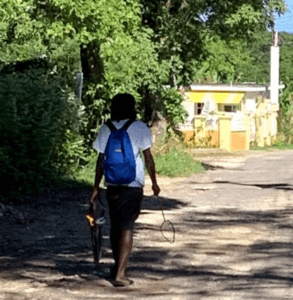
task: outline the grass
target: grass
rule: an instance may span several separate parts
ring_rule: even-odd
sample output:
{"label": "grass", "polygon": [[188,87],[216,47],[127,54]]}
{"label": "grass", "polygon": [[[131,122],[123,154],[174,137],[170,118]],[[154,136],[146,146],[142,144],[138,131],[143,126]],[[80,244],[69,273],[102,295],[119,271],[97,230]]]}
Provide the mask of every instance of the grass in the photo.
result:
{"label": "grass", "polygon": [[[98,155],[98,153],[94,152],[93,153],[90,157],[87,165],[83,167],[84,168],[78,171],[73,174],[72,178],[78,182],[87,185],[92,186],[94,185],[95,177],[96,166]],[[104,175],[101,181],[100,186],[101,187],[105,186],[104,185]]]}
{"label": "grass", "polygon": [[197,173],[201,173],[205,171],[204,166],[199,162],[193,159],[192,156],[187,153],[182,149],[173,147],[168,152],[154,157],[157,174],[164,176],[171,177],[187,177],[193,174]]}
{"label": "grass", "polygon": [[251,147],[251,150],[260,150],[265,151],[282,150],[293,150],[293,144],[283,143],[279,142],[275,144],[274,144],[271,146],[259,147],[257,146]]}

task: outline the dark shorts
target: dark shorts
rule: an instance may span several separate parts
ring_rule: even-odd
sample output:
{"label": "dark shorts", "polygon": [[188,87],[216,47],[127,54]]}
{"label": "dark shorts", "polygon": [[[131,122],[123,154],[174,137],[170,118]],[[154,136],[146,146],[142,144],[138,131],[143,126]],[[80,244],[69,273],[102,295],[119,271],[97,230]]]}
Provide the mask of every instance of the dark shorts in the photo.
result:
{"label": "dark shorts", "polygon": [[112,229],[120,230],[124,230],[126,229],[133,230],[135,220],[138,218],[140,212],[141,204],[143,197],[143,189],[141,188],[130,187],[120,186],[108,186],[107,189],[106,196],[108,203]]}

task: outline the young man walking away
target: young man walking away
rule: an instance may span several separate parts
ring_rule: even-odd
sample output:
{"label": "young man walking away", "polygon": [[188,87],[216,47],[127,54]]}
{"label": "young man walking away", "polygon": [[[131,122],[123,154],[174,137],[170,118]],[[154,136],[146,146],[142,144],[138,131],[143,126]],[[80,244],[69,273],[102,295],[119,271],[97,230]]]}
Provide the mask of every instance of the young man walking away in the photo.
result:
{"label": "young man walking away", "polygon": [[[99,153],[96,169],[96,177],[89,205],[93,206],[96,199],[98,198],[100,190],[99,186],[102,176],[105,175],[105,184],[107,188],[106,196],[109,207],[109,211],[111,222],[111,231],[110,238],[115,264],[111,270],[111,275],[114,281],[114,286],[127,286],[134,283],[124,275],[133,243],[133,234],[134,222],[138,218],[140,211],[141,203],[143,199],[144,171],[142,159],[139,154],[141,150],[144,155],[146,166],[152,182],[152,188],[155,196],[160,193],[160,189],[157,183],[156,178],[155,166],[150,148],[152,143],[150,132],[148,128],[143,122],[136,120],[135,101],[134,97],[129,94],[118,94],[112,99],[111,112],[111,122],[108,122],[102,126],[97,138],[94,143],[94,147]],[[120,165],[116,164],[120,161]]]}

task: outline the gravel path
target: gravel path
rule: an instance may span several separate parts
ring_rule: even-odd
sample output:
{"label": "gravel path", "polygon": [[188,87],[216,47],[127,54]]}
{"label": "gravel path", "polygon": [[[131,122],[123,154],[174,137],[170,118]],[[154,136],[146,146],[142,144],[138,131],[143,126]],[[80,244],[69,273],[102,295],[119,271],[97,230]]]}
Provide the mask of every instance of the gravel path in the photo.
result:
{"label": "gravel path", "polygon": [[[100,266],[94,266],[92,257],[89,231],[84,218],[91,189],[68,188],[58,191],[48,190],[36,198],[27,197],[24,202],[17,205],[5,205],[0,212],[0,299],[146,299],[214,299],[293,299],[293,289],[293,192],[293,172],[292,167],[293,151],[276,151],[272,152],[251,152],[245,155],[229,156],[209,156],[200,158],[209,168],[208,172],[185,178],[158,178],[162,193],[159,201],[152,196],[149,178],[146,183],[143,209],[136,226],[134,244],[128,270],[129,277],[134,280],[134,284],[127,288],[114,288],[107,278],[113,261],[109,246],[109,225],[105,226],[103,257]],[[163,219],[160,209],[160,204],[163,208],[167,219],[173,222],[176,231],[175,243],[171,244],[165,240],[160,229]],[[163,231],[167,238],[172,239],[172,232],[168,226]]]}

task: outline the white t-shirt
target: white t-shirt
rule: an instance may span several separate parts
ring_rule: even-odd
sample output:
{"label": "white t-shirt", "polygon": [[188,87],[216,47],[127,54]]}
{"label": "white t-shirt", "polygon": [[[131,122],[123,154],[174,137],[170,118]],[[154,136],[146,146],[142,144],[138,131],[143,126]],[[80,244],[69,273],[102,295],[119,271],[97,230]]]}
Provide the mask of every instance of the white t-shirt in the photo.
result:
{"label": "white t-shirt", "polygon": [[[140,121],[134,121],[127,129],[133,149],[134,155],[136,162],[136,180],[127,185],[133,187],[143,187],[145,179],[144,174],[143,164],[142,160],[140,156],[140,151],[143,151],[151,147],[152,141],[150,131],[146,124]],[[104,153],[106,148],[107,143],[111,132],[108,126],[104,124],[101,128],[97,137],[93,144],[94,149],[95,149],[100,153]],[[126,123],[128,119],[122,120],[118,122],[112,121],[113,125],[118,129],[122,128],[125,123]],[[105,185],[112,185],[106,182],[105,182]]]}

